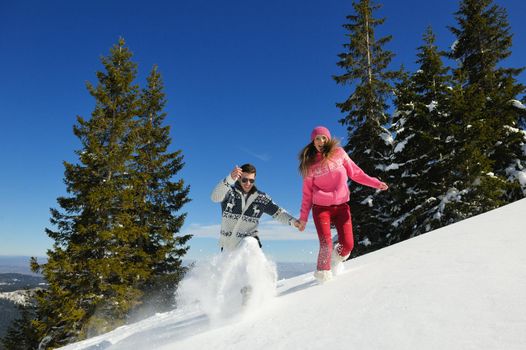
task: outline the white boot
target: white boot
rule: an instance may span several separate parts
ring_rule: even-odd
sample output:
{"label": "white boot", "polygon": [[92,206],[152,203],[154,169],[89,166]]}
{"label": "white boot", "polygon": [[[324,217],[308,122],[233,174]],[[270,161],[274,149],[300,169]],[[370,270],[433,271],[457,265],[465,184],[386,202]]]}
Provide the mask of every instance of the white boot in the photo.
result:
{"label": "white boot", "polygon": [[332,274],[331,270],[318,270],[314,272],[314,276],[318,282],[323,283],[324,283],[331,280],[332,278]]}
{"label": "white boot", "polygon": [[340,256],[338,252],[340,245],[339,243],[335,243],[331,258],[331,270],[334,275],[337,275],[344,271],[344,267],[343,262],[347,260],[350,255],[350,253],[345,256]]}

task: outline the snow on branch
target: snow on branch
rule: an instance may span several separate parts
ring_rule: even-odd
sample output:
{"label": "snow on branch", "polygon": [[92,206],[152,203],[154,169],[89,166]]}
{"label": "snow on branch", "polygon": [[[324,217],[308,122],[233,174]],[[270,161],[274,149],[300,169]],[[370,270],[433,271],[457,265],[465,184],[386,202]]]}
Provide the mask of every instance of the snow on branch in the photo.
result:
{"label": "snow on branch", "polygon": [[509,101],[509,102],[512,106],[519,109],[526,110],[526,106],[520,101],[513,99]]}
{"label": "snow on branch", "polygon": [[398,153],[402,151],[404,151],[403,150],[407,144],[408,141],[416,135],[414,134],[412,134],[406,138],[402,141],[397,144],[394,150],[394,153]]}

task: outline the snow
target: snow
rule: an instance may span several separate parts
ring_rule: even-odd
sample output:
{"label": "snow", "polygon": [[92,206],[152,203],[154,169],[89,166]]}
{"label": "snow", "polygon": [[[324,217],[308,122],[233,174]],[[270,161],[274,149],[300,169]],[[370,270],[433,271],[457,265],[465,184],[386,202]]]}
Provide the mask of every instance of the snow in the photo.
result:
{"label": "snow", "polygon": [[1,292],[0,295],[0,299],[8,300],[16,304],[21,305],[26,305],[28,298],[26,294],[28,292],[24,290],[17,290],[19,291],[7,292]]}
{"label": "snow", "polygon": [[393,163],[388,166],[386,168],[385,166],[383,167],[384,171],[388,171],[397,170],[400,168],[400,164],[396,163]]}
{"label": "snow", "polygon": [[455,51],[456,48],[458,44],[458,40],[455,40],[451,45],[450,47],[451,51]]}
{"label": "snow", "polygon": [[384,132],[380,134],[380,138],[384,141],[386,145],[391,145],[394,141],[392,135],[388,132]]}
{"label": "snow", "polygon": [[440,219],[442,217],[442,213],[448,203],[461,201],[462,195],[466,193],[466,190],[462,191],[459,192],[456,188],[449,188],[447,194],[440,198],[440,205],[439,203],[437,212],[432,216],[436,219]]}
{"label": "snow", "polygon": [[432,101],[429,105],[425,106],[428,108],[429,112],[431,112],[435,110],[438,105],[438,102],[436,101]]}
{"label": "snow", "polygon": [[[226,314],[210,314],[197,303],[188,304],[176,310],[156,315],[142,321],[119,328],[109,333],[68,346],[62,349],[200,349],[211,348],[215,350],[258,349],[494,349],[526,349],[526,255],[524,251],[526,247],[526,198],[499,209],[471,218],[346,262],[344,272],[324,285],[317,284],[310,273],[277,282],[273,297],[263,298],[260,303],[245,309],[237,307]],[[232,258],[239,260],[230,265],[219,257],[193,273],[195,298],[209,298],[208,287],[216,291],[223,270],[230,268],[240,274],[241,261],[257,251],[248,246]],[[272,270],[272,264],[263,256],[255,256],[255,267],[259,274]],[[205,283],[207,273],[211,282]]]}
{"label": "snow", "polygon": [[370,246],[372,244],[368,237],[365,237],[363,240],[359,241],[359,244],[368,247],[366,246]]}
{"label": "snow", "polygon": [[506,170],[507,176],[508,174],[508,179],[513,180],[517,180],[521,186],[523,190],[523,191],[526,195],[526,169],[522,167],[521,162],[520,160],[516,159]]}
{"label": "snow", "polygon": [[241,247],[232,252],[217,255],[211,259],[198,262],[181,284],[178,292],[177,303],[182,308],[193,307],[197,306],[213,320],[232,316],[239,313],[242,309],[240,301],[240,291],[247,286],[251,286],[253,291],[249,300],[243,307],[249,309],[256,305],[262,304],[276,295],[277,272],[275,263],[267,259],[260,248],[257,240],[251,237],[244,240]]}
{"label": "snow", "polygon": [[[392,226],[397,227],[411,215],[411,212],[410,212],[403,215],[397,219],[392,223]],[[418,207],[420,207],[419,205]]]}
{"label": "snow", "polygon": [[526,134],[526,131],[522,130],[518,128],[510,127],[512,126],[505,125],[504,128],[514,133],[519,133]]}
{"label": "snow", "polygon": [[521,109],[526,110],[526,106],[520,101],[516,100],[512,99],[514,100],[510,100],[510,103],[515,107]]}
{"label": "snow", "polygon": [[361,201],[360,204],[365,205],[369,205],[367,206],[372,207],[373,205],[373,196],[370,196],[366,197],[363,201],[362,199],[362,203]]}
{"label": "snow", "polygon": [[416,134],[412,134],[397,144],[394,150],[394,153],[397,153],[402,152],[405,147],[410,139],[412,139],[415,135]]}

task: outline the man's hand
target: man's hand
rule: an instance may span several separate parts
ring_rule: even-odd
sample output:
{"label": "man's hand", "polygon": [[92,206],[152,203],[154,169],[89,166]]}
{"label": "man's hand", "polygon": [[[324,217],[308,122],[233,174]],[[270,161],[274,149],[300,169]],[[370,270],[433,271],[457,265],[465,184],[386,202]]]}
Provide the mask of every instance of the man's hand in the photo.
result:
{"label": "man's hand", "polygon": [[233,180],[236,181],[240,178],[242,173],[242,169],[236,165],[234,169],[232,171],[230,175]]}
{"label": "man's hand", "polygon": [[379,185],[381,186],[378,188],[382,191],[387,190],[389,188],[387,184],[383,182]]}
{"label": "man's hand", "polygon": [[300,220],[296,220],[294,223],[294,225],[300,232],[304,231],[306,224],[307,223]]}

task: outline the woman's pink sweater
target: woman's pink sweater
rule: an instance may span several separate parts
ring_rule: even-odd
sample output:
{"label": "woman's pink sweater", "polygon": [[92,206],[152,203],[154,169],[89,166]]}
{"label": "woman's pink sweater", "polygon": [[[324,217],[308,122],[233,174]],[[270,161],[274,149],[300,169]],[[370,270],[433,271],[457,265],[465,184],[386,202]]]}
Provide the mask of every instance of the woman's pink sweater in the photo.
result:
{"label": "woman's pink sweater", "polygon": [[300,221],[307,222],[309,213],[313,204],[324,206],[336,205],[344,203],[349,201],[349,189],[347,183],[348,178],[363,185],[375,188],[379,188],[381,184],[380,180],[369,176],[353,162],[343,148],[339,147],[329,161],[323,161],[320,152],[317,156],[317,162],[309,167],[307,175],[303,178],[302,201],[300,215]]}

